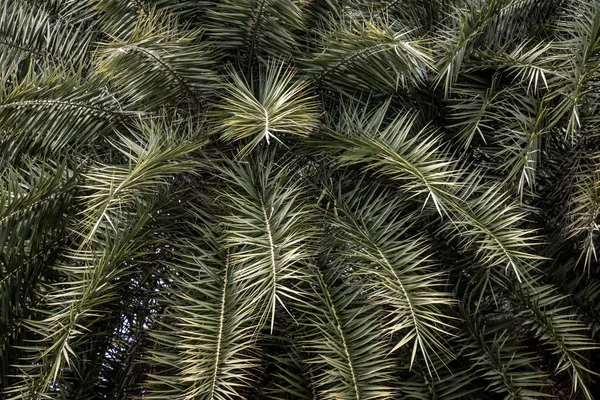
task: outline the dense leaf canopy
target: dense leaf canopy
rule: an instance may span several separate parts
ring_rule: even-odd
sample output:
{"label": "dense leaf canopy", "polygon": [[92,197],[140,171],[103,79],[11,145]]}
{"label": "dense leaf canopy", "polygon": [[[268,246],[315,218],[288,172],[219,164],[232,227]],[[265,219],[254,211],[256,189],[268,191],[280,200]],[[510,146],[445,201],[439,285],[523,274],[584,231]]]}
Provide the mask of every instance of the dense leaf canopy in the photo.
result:
{"label": "dense leaf canopy", "polygon": [[490,399],[598,399],[600,303],[600,2],[591,0],[0,0],[0,398],[13,399]]}

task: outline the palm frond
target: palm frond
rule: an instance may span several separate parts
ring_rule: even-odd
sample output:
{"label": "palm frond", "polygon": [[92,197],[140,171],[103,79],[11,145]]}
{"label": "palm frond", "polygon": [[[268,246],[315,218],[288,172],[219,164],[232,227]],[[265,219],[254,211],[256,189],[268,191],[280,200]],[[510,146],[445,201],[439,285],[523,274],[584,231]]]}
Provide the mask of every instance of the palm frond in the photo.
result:
{"label": "palm frond", "polygon": [[[74,360],[77,356],[76,350],[94,322],[103,319],[103,306],[113,300],[120,282],[117,278],[126,274],[128,267],[125,261],[145,255],[144,247],[154,239],[144,229],[160,204],[151,200],[161,183],[165,186],[166,178],[174,173],[186,170],[185,161],[174,171],[171,167],[199,145],[186,143],[165,146],[161,135],[166,134],[159,126],[141,127],[141,135],[147,135],[145,143],[123,138],[124,146],[119,149],[128,159],[129,165],[92,167],[80,188],[84,193],[81,198],[89,211],[82,216],[80,223],[70,227],[69,234],[73,246],[63,255],[54,268],[63,278],[46,286],[44,298],[47,309],[40,309],[41,319],[27,321],[27,328],[39,338],[24,347],[30,354],[29,363],[20,367],[24,370],[23,383],[32,380],[36,382],[29,393],[19,384],[7,392],[24,396],[42,396],[46,393],[61,389],[57,385],[65,369],[75,369]],[[187,161],[187,170],[194,166]],[[102,177],[110,177],[107,182]]]}
{"label": "palm frond", "polygon": [[488,383],[485,390],[503,395],[507,399],[531,399],[547,397],[551,397],[546,388],[547,375],[539,370],[540,358],[536,353],[528,351],[523,337],[519,337],[522,333],[505,320],[494,321],[489,315],[493,315],[493,311],[488,314],[488,321],[474,321],[470,316],[474,314],[472,310],[468,311],[462,308],[462,315],[466,322],[468,335],[465,339],[464,355],[472,360],[478,372]]}
{"label": "palm frond", "polygon": [[3,22],[2,32],[0,36],[0,47],[1,51],[0,64],[3,74],[10,74],[17,71],[22,72],[23,65],[39,71],[49,68],[66,67],[80,65],[84,65],[90,60],[86,56],[86,52],[91,41],[93,30],[85,31],[83,27],[71,24],[62,20],[53,20],[49,12],[38,7],[32,7],[25,4],[3,1],[0,4],[0,18]]}
{"label": "palm frond", "polygon": [[433,364],[432,357],[453,357],[445,342],[447,338],[452,335],[452,320],[442,311],[453,304],[451,296],[443,291],[440,274],[433,271],[433,265],[429,247],[423,238],[410,236],[407,232],[411,226],[410,219],[411,214],[403,215],[402,202],[382,190],[382,194],[361,198],[356,190],[336,199],[336,210],[339,216],[331,224],[339,230],[346,245],[343,251],[346,255],[342,259],[347,258],[348,267],[360,282],[371,303],[384,309],[385,317],[384,329],[397,341],[391,350],[395,351],[405,346],[411,346],[411,367],[417,355],[421,355],[428,368]]}
{"label": "palm frond", "polygon": [[315,269],[316,277],[315,299],[318,307],[306,311],[310,331],[305,340],[306,349],[313,357],[307,361],[316,369],[313,375],[315,389],[319,397],[332,397],[340,399],[375,399],[390,398],[395,396],[393,372],[394,365],[392,357],[387,354],[387,346],[379,330],[378,311],[360,295],[360,288],[344,270],[351,268],[342,261],[337,265],[327,265],[324,272]]}
{"label": "palm frond", "polygon": [[217,87],[217,74],[211,70],[214,57],[204,44],[198,42],[202,31],[190,31],[178,32],[172,21],[167,20],[164,15],[159,13],[141,18],[136,26],[124,41],[117,39],[102,44],[98,52],[98,60],[97,73],[107,77],[123,95],[127,101],[136,107],[153,108],[180,99],[185,99],[197,106],[200,98],[208,94]]}
{"label": "palm frond", "polygon": [[303,189],[301,181],[292,181],[287,168],[278,166],[272,156],[263,151],[256,156],[247,158],[238,163],[228,163],[223,168],[228,184],[222,191],[224,206],[227,211],[223,218],[224,230],[224,247],[229,250],[231,263],[235,272],[237,283],[243,287],[241,296],[256,309],[257,314],[261,316],[259,327],[268,326],[270,334],[275,330],[276,310],[282,306],[284,313],[290,313],[289,303],[300,303],[307,302],[306,291],[297,285],[308,278],[307,265],[314,251],[312,247],[314,232],[310,222],[307,206],[300,201]]}
{"label": "palm frond", "polygon": [[[256,369],[259,363],[255,332],[257,320],[251,304],[244,304],[240,287],[236,282],[229,255],[219,245],[216,237],[207,228],[191,222],[188,229],[190,235],[202,234],[204,238],[200,244],[182,242],[168,264],[173,281],[168,300],[168,322],[156,321],[160,326],[156,336],[159,340],[162,335],[170,335],[177,345],[172,349],[173,343],[166,343],[168,353],[153,352],[151,363],[176,365],[178,377],[172,385],[179,388],[177,398],[186,399],[206,398],[227,399],[241,397],[258,379]],[[156,389],[166,386],[161,375],[150,375],[150,381],[145,385],[148,389],[144,398],[158,399],[163,398],[173,398],[174,394]]]}
{"label": "palm frond", "polygon": [[139,2],[124,2],[116,0],[90,0],[95,12],[103,31],[110,37],[122,41],[126,41],[128,36],[136,29],[140,21],[140,11]]}
{"label": "palm frond", "polygon": [[215,113],[222,132],[221,137],[228,141],[236,141],[250,138],[250,142],[242,148],[241,154],[248,153],[264,140],[270,145],[271,139],[282,142],[275,134],[297,135],[302,136],[308,135],[316,128],[317,116],[317,107],[313,97],[307,90],[308,82],[301,80],[294,80],[295,70],[286,68],[283,62],[269,62],[265,67],[261,68],[258,79],[258,88],[233,70],[231,77],[231,82],[227,84],[222,103],[219,107],[219,111]]}
{"label": "palm frond", "polygon": [[485,145],[493,136],[493,132],[498,122],[504,119],[501,111],[503,104],[503,97],[504,91],[500,89],[498,80],[493,76],[491,82],[472,82],[470,81],[457,83],[453,90],[453,97],[449,99],[450,104],[449,109],[450,110],[449,119],[452,123],[447,128],[456,129],[459,143],[466,149],[470,147],[475,139],[477,142],[480,138]]}
{"label": "palm frond", "polygon": [[[548,133],[548,121],[549,108],[541,101],[532,101],[528,98],[517,95],[513,96],[517,104],[510,107],[509,118],[516,122],[512,124],[506,124],[500,135],[499,142],[501,150],[495,153],[502,161],[497,170],[508,171],[506,179],[516,190],[522,202],[526,190],[531,193],[535,193],[537,184],[537,174],[542,161],[543,145],[543,136]],[[519,124],[514,127],[510,125]]]}
{"label": "palm frond", "polygon": [[450,94],[463,68],[463,64],[467,62],[485,29],[486,23],[500,7],[500,1],[493,1],[489,2],[468,2],[461,7],[460,3],[453,10],[438,33],[437,48],[439,56],[436,66],[438,74],[434,82],[438,85],[443,84],[445,98]]}
{"label": "palm frond", "polygon": [[[75,148],[85,145],[89,145],[100,138],[112,134],[119,121],[139,113],[124,111],[114,97],[106,93],[102,85],[98,80],[85,81],[80,74],[70,75],[64,70],[58,69],[41,76],[30,75],[9,91],[0,90],[0,126],[3,131],[2,136],[24,140],[36,147],[56,152],[65,148]],[[10,84],[3,88],[11,88]]]}
{"label": "palm frond", "polygon": [[207,34],[219,48],[237,51],[239,57],[250,65],[256,57],[267,55],[273,57],[285,57],[291,55],[298,46],[297,40],[291,32],[302,29],[303,25],[301,10],[296,2],[289,0],[223,0],[216,3],[213,8],[208,10],[207,21]]}
{"label": "palm frond", "polygon": [[113,165],[101,164],[92,166],[84,175],[85,181],[81,187],[83,191],[81,198],[85,203],[80,224],[81,232],[85,234],[82,246],[92,239],[100,228],[118,230],[118,220],[122,213],[139,202],[152,196],[158,186],[168,184],[168,180],[177,174],[192,172],[197,163],[190,159],[189,154],[203,146],[203,140],[195,136],[198,132],[190,132],[184,121],[174,121],[170,127],[162,121],[151,121],[139,123],[137,130],[131,130],[129,136],[120,135],[120,143],[115,145],[116,149],[128,164]]}
{"label": "palm frond", "polygon": [[512,300],[523,307],[521,314],[525,325],[540,341],[551,349],[558,359],[554,370],[557,375],[567,371],[570,375],[573,392],[580,390],[587,400],[593,400],[591,389],[590,375],[594,373],[586,366],[582,352],[599,349],[599,346],[586,335],[588,328],[579,321],[578,316],[570,312],[569,308],[561,305],[562,298],[553,287],[545,285],[532,286],[523,286],[514,291]]}
{"label": "palm frond", "polygon": [[454,162],[445,156],[440,140],[430,129],[425,128],[414,134],[416,116],[408,112],[398,113],[394,119],[388,122],[386,118],[391,103],[387,102],[372,113],[368,113],[366,107],[361,111],[352,106],[346,109],[341,117],[343,124],[335,127],[328,135],[333,141],[323,141],[319,146],[339,152],[337,157],[341,166],[363,165],[365,170],[372,170],[388,176],[400,183],[400,187],[416,196],[425,197],[425,205],[430,200],[441,215],[447,213],[445,200],[454,198],[453,193],[458,186],[457,180],[461,172],[451,168]]}
{"label": "palm frond", "polygon": [[322,33],[319,39],[319,52],[314,54],[314,58],[307,60],[307,72],[313,75],[317,83],[330,90],[342,90],[347,93],[353,93],[357,88],[390,91],[411,88],[423,83],[432,67],[432,60],[423,41],[412,37],[411,33],[399,27],[388,26],[374,21],[362,22],[351,20]]}
{"label": "palm frond", "polygon": [[504,52],[488,55],[488,57],[498,63],[499,67],[504,69],[509,73],[514,83],[527,84],[527,93],[535,95],[544,93],[557,83],[557,81],[561,76],[560,70],[555,67],[551,59],[551,54],[555,49],[552,43],[540,43],[536,44],[528,43],[522,43],[509,52]]}
{"label": "palm frond", "polygon": [[560,69],[563,79],[559,81],[555,90],[550,97],[555,98],[559,101],[552,119],[553,124],[566,123],[565,134],[573,141],[586,126],[585,121],[589,118],[593,118],[593,114],[589,114],[595,107],[589,108],[588,103],[594,103],[590,90],[599,79],[597,68],[600,31],[599,5],[592,1],[583,1],[581,2],[567,2],[561,17],[556,24],[556,31],[558,38],[556,45],[557,50],[553,60]]}
{"label": "palm frond", "polygon": [[72,205],[75,192],[76,177],[64,164],[52,165],[40,165],[31,159],[28,169],[17,170],[9,167],[2,174],[0,190],[0,319],[0,384],[6,385],[9,380],[9,366],[16,360],[15,347],[22,344],[23,336],[23,322],[31,315],[31,308],[36,306],[38,293],[37,286],[45,274],[44,267],[55,259],[60,249],[65,243],[66,224],[62,217]]}

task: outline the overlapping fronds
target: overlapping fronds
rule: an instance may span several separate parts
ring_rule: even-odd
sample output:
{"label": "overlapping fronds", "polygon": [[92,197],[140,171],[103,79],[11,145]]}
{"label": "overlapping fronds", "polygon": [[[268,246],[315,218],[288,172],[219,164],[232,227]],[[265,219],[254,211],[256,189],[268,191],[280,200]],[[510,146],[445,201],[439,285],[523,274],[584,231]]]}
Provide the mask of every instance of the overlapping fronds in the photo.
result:
{"label": "overlapping fronds", "polygon": [[0,35],[0,47],[1,51],[0,64],[3,74],[11,74],[24,69],[32,68],[38,71],[54,67],[83,65],[90,60],[86,58],[86,52],[92,37],[92,31],[86,31],[84,27],[69,23],[61,19],[52,19],[50,12],[42,8],[36,7],[18,2],[2,1],[0,5],[0,19],[2,23],[2,31]]}
{"label": "overlapping fronds", "polygon": [[432,398],[448,400],[471,399],[488,399],[483,386],[477,380],[477,378],[472,369],[457,362],[446,364],[438,360],[434,368],[437,372],[436,377],[432,379],[426,368],[415,368],[413,372],[408,379],[404,379],[400,382],[401,394],[399,398],[408,400],[409,399],[428,400]]}
{"label": "overlapping fronds", "polygon": [[[62,149],[89,145],[101,137],[111,135],[121,119],[134,115],[135,113],[124,111],[112,94],[107,94],[97,80],[86,81],[78,74],[71,75],[63,69],[45,72],[45,76],[29,75],[9,91],[1,90],[0,103],[0,127],[3,131],[1,135],[9,138],[13,137],[45,150],[58,151]],[[11,88],[12,85],[7,85],[3,88]],[[6,80],[2,80],[3,86]]]}
{"label": "overlapping fronds", "polygon": [[576,238],[580,244],[581,254],[579,259],[583,261],[585,269],[589,268],[592,262],[597,261],[598,236],[598,219],[600,215],[600,177],[596,160],[592,160],[592,164],[585,167],[577,175],[574,194],[570,202],[571,207],[566,217],[568,224],[566,227],[567,231],[567,238]]}
{"label": "overlapping fronds", "polygon": [[76,179],[64,164],[54,165],[36,165],[31,161],[28,169],[19,171],[8,167],[1,177],[0,206],[0,291],[2,295],[0,303],[0,351],[9,357],[2,357],[1,370],[2,384],[6,384],[10,363],[15,362],[16,358],[10,348],[22,344],[22,324],[29,316],[31,307],[35,307],[37,286],[45,272],[45,266],[57,256],[58,250],[65,242],[66,225],[62,217],[72,204]]}
{"label": "overlapping fronds", "polygon": [[469,148],[473,141],[482,141],[485,145],[491,139],[496,124],[504,119],[501,112],[503,96],[503,91],[498,89],[498,81],[492,77],[492,82],[466,82],[462,84],[457,84],[454,89],[454,96],[450,101],[450,113],[449,118],[452,123],[447,127],[456,131],[457,136],[457,140],[465,149]]}
{"label": "overlapping fronds", "polygon": [[160,183],[165,184],[167,178],[192,168],[194,164],[182,160],[199,144],[176,143],[173,147],[162,146],[162,136],[168,133],[155,126],[141,126],[139,142],[127,138],[117,149],[127,157],[129,164],[118,166],[92,166],[84,176],[84,181],[78,188],[83,193],[80,197],[86,210],[78,222],[68,228],[71,245],[53,267],[54,273],[64,276],[61,280],[45,285],[43,297],[45,307],[38,307],[41,318],[24,322],[37,337],[24,346],[29,355],[20,367],[24,374],[23,383],[34,381],[31,387],[16,385],[7,391],[12,394],[27,397],[42,396],[46,393],[60,390],[60,380],[67,369],[77,373],[73,359],[77,358],[76,348],[85,344],[86,331],[105,316],[104,305],[114,300],[117,290],[128,270],[127,261],[134,257],[141,257],[146,253],[145,247],[154,240],[151,235],[143,231],[161,204],[152,199]]}
{"label": "overlapping fronds", "polygon": [[207,34],[220,47],[233,51],[234,55],[249,64],[254,63],[254,58],[263,55],[269,55],[275,57],[288,56],[294,53],[299,43],[293,31],[302,29],[303,25],[301,10],[298,3],[291,0],[224,0],[214,3],[207,13]]}
{"label": "overlapping fronds", "polygon": [[598,345],[587,336],[588,328],[580,322],[578,316],[569,310],[569,307],[561,304],[563,297],[555,291],[553,287],[545,285],[537,285],[533,287],[523,287],[513,293],[513,301],[522,306],[521,318],[523,318],[524,324],[542,343],[550,348],[558,360],[554,368],[555,374],[568,373],[574,390],[579,389],[588,400],[593,399],[590,381],[592,372],[586,364],[583,353],[592,350],[598,350]]}
{"label": "overlapping fronds", "polygon": [[473,251],[480,263],[476,263],[472,272],[486,278],[478,280],[478,284],[483,284],[482,290],[486,290],[489,278],[495,275],[500,278],[496,283],[504,287],[502,275],[509,275],[520,281],[527,281],[533,277],[538,264],[543,258],[534,252],[534,248],[540,244],[539,239],[533,230],[524,228],[522,223],[526,216],[502,189],[500,185],[478,186],[478,178],[473,178],[474,187],[464,191],[461,196],[465,201],[462,208],[457,210],[457,219],[448,220],[445,224],[445,229],[452,237],[455,231],[460,234],[455,238],[463,249],[468,252]]}
{"label": "overlapping fronds", "polygon": [[534,261],[540,258],[530,253],[530,249],[537,241],[530,230],[517,229],[523,215],[512,206],[506,204],[506,197],[499,186],[484,187],[477,172],[467,175],[447,153],[434,136],[425,129],[418,132],[411,132],[413,118],[408,114],[401,115],[382,127],[387,107],[382,107],[370,119],[360,120],[355,128],[346,133],[353,136],[344,136],[336,132],[329,134],[337,142],[326,142],[324,146],[341,151],[337,157],[341,165],[361,165],[366,171],[373,170],[399,183],[400,188],[410,193],[410,197],[418,196],[423,208],[432,203],[441,217],[448,217],[447,228],[461,234],[460,241],[465,247],[474,249],[487,268],[503,267],[520,281],[527,277]]}
{"label": "overlapping fronds", "polygon": [[[309,380],[311,376],[310,367],[306,362],[308,356],[302,351],[299,345],[300,340],[291,340],[283,342],[290,346],[281,346],[282,354],[272,355],[270,359],[274,371],[270,374],[270,378],[262,388],[261,392],[266,398],[273,399],[279,399],[288,397],[307,400],[315,398],[315,390],[313,382]],[[296,324],[290,324],[289,332],[295,332],[295,335],[288,335],[295,338],[299,336],[296,330]]]}
{"label": "overlapping fronds", "polygon": [[439,33],[437,45],[440,55],[436,67],[438,74],[435,81],[436,85],[443,84],[445,96],[448,96],[457,80],[463,65],[469,59],[485,29],[486,23],[500,7],[499,1],[493,1],[488,3],[476,1],[457,5],[446,21]]}
{"label": "overlapping fronds", "polygon": [[23,0],[19,2],[40,12],[48,13],[51,20],[54,21],[61,21],[66,22],[72,25],[87,24],[93,25],[93,22],[97,16],[94,12],[91,2],[87,0]]}
{"label": "overlapping fronds", "polygon": [[81,233],[85,233],[85,238],[81,245],[85,245],[96,233],[100,228],[118,231],[121,215],[131,209],[135,209],[135,204],[149,198],[156,192],[158,185],[167,183],[174,175],[192,171],[197,163],[190,158],[190,153],[202,147],[202,139],[197,136],[198,132],[189,132],[184,122],[173,121],[170,128],[161,121],[156,122],[151,121],[138,124],[138,130],[131,130],[129,136],[120,136],[121,142],[114,146],[127,163],[118,165],[100,164],[94,165],[84,174],[85,180],[81,187],[83,191],[81,197],[85,203],[80,224]]}
{"label": "overlapping fronds", "polygon": [[598,259],[600,112],[600,4],[595,0],[137,0],[0,0],[0,399],[321,399],[590,400],[600,397],[598,350],[600,335],[600,263]]}
{"label": "overlapping fronds", "polygon": [[492,393],[497,393],[503,395],[505,399],[531,399],[551,397],[545,389],[547,385],[547,375],[539,369],[540,359],[539,355],[528,350],[525,344],[523,332],[508,321],[502,319],[502,314],[494,315],[494,309],[487,310],[488,314],[484,320],[476,321],[471,320],[472,311],[466,311],[463,306],[462,315],[467,325],[467,330],[464,340],[464,356],[473,360],[478,375],[484,378],[487,383],[486,390]]}
{"label": "overlapping fronds", "polygon": [[[525,95],[532,84],[529,80],[526,91],[524,87],[514,88],[502,88],[499,77],[492,77],[491,81],[475,82],[467,80],[456,84],[454,89],[450,117],[454,123],[449,127],[456,130],[458,142],[468,149],[473,145],[478,146],[480,150],[487,158],[482,166],[486,169],[490,169],[505,176],[506,182],[519,196],[521,200],[527,195],[535,195],[538,169],[542,159],[544,148],[544,137],[549,131],[549,105],[542,100]],[[538,83],[533,84],[536,88]]]}
{"label": "overlapping fronds", "polygon": [[569,2],[565,4],[565,11],[557,22],[555,27],[557,36],[556,51],[552,58],[561,70],[561,78],[551,96],[559,101],[553,119],[553,123],[565,122],[565,133],[572,141],[582,130],[587,132],[587,124],[589,119],[595,120],[594,112],[597,108],[597,99],[590,93],[600,77],[597,66],[600,61],[599,51],[600,47],[600,7],[595,1]]}
{"label": "overlapping fronds", "polygon": [[117,235],[111,236],[101,243],[92,243],[83,250],[68,250],[57,262],[56,268],[67,276],[67,281],[49,285],[45,288],[44,299],[45,309],[40,310],[44,318],[40,320],[29,320],[24,322],[29,330],[37,335],[37,339],[29,341],[23,348],[27,354],[18,365],[23,375],[21,383],[7,389],[7,393],[15,398],[37,398],[61,389],[60,378],[68,371],[73,372],[74,359],[78,357],[77,349],[85,342],[91,326],[106,315],[101,307],[115,298],[117,282],[115,278],[125,275],[126,266],[125,262],[132,257],[143,254],[142,246],[146,244],[135,240],[138,234],[151,217],[150,213],[140,213],[138,219],[131,221],[119,231]]}

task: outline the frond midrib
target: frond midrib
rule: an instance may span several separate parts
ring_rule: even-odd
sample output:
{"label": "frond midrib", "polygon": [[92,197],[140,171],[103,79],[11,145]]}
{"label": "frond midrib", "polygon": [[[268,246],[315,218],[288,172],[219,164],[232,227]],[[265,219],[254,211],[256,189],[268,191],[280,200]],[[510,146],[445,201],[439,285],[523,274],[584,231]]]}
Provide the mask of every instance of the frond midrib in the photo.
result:
{"label": "frond midrib", "polygon": [[343,346],[346,359],[351,375],[352,382],[356,400],[360,400],[360,392],[358,387],[358,383],[352,358],[348,347],[347,340],[346,336],[342,328],[340,319],[336,310],[336,307],[331,296],[327,283],[323,276],[322,272],[317,268],[316,271],[322,284],[323,291],[325,292],[332,314],[335,320],[335,327],[340,337],[342,346]]}

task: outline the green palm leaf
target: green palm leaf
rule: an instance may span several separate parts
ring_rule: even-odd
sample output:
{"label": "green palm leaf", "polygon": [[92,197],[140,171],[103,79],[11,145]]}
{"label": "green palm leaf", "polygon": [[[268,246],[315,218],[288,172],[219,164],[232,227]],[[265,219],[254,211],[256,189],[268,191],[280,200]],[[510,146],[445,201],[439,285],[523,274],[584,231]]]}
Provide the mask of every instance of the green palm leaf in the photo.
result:
{"label": "green palm leaf", "polygon": [[242,154],[249,152],[264,140],[270,145],[271,140],[282,142],[275,134],[283,134],[304,136],[308,135],[315,129],[317,116],[317,107],[313,98],[307,90],[308,82],[299,80],[294,82],[295,71],[291,69],[286,69],[283,63],[270,62],[259,72],[258,90],[235,71],[231,74],[232,82],[226,85],[223,101],[216,116],[222,132],[222,138],[228,141],[240,140],[250,138],[250,142],[242,150]]}

